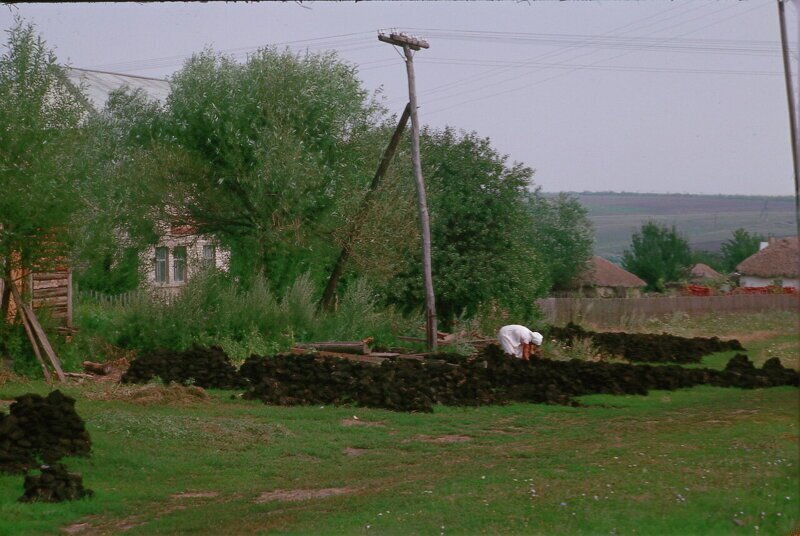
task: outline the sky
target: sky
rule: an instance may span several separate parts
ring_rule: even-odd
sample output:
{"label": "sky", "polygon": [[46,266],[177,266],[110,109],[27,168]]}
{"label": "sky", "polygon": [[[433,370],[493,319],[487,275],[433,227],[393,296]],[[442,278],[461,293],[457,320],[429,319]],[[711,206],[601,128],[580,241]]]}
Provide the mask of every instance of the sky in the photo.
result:
{"label": "sky", "polygon": [[[15,4],[0,6],[0,28],[9,29],[17,15],[32,23],[63,63],[76,67],[162,78],[172,75],[191,54],[208,47],[241,60],[261,46],[273,45],[299,52],[337,51],[341,59],[356,66],[365,88],[378,92],[391,113],[400,113],[408,99],[406,70],[397,49],[376,39],[379,30],[398,30],[427,40],[431,48],[417,52],[415,58],[420,123],[437,128],[449,126],[488,137],[498,152],[535,169],[534,182],[545,191],[606,191],[746,195],[792,195],[794,190],[788,113],[776,0],[652,0],[645,2],[598,1],[586,2],[348,2]],[[787,9],[793,66],[797,67],[798,20],[795,1]]]}

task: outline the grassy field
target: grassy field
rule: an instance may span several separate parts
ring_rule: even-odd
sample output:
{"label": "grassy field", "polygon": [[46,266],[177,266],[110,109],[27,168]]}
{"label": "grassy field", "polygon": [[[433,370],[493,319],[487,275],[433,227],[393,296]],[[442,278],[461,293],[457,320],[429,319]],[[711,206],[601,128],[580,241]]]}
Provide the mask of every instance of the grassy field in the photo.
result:
{"label": "grassy field", "polygon": [[[275,408],[234,398],[231,392],[211,392],[210,400],[180,400],[168,405],[141,405],[130,400],[131,388],[96,384],[63,389],[78,400],[77,410],[85,418],[94,443],[92,458],[66,460],[71,469],[83,473],[85,484],[97,493],[93,499],[64,504],[22,504],[14,501],[22,493],[21,476],[0,476],[0,534],[56,534],[65,529],[76,534],[340,534],[790,534],[800,526],[798,491],[798,390],[792,387],[750,391],[707,387],[626,397],[598,396],[583,397],[579,408],[523,404],[476,408],[438,407],[433,414],[410,414],[352,408],[320,407]],[[771,316],[763,316],[756,354],[794,334]],[[43,382],[10,381],[0,386],[0,397],[6,404],[19,393],[49,391]],[[720,366],[730,354],[707,357],[707,365]],[[679,318],[668,329],[681,330]]]}
{"label": "grassy field", "polygon": [[589,211],[589,217],[595,228],[595,254],[610,257],[621,255],[624,249],[630,246],[632,233],[638,231],[644,221],[653,220],[666,225],[675,225],[678,230],[688,236],[693,249],[717,250],[722,242],[731,238],[732,230],[742,227],[751,232],[764,235],[785,236],[796,234],[794,200],[790,197],[732,196],[717,196],[662,194],[586,193],[573,193]]}

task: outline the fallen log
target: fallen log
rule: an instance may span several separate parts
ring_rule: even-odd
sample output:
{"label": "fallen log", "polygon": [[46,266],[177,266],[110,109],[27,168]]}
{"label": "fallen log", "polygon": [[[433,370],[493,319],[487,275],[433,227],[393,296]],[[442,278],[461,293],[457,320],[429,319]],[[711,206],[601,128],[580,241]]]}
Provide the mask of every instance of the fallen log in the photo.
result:
{"label": "fallen log", "polygon": [[82,364],[84,371],[95,375],[99,375],[103,376],[107,375],[111,372],[112,368],[111,363],[100,363],[88,361],[84,361]]}

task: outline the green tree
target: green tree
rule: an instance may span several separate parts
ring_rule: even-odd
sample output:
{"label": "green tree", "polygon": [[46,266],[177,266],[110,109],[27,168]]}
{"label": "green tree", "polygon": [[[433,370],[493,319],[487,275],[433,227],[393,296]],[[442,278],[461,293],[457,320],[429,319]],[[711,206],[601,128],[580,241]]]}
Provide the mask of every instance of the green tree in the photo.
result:
{"label": "green tree", "polygon": [[758,251],[761,242],[766,240],[762,235],[749,233],[744,228],[739,228],[732,232],[732,238],[724,242],[721,246],[724,267],[727,271],[731,271],[735,270],[736,266],[744,260]]}
{"label": "green tree", "polygon": [[310,271],[317,281],[325,277],[324,269],[337,252],[331,235],[344,225],[347,202],[359,196],[368,182],[380,155],[365,155],[362,140],[376,127],[383,113],[361,86],[352,68],[338,61],[334,54],[310,54],[301,56],[265,48],[241,64],[208,51],[193,57],[173,78],[173,89],[160,120],[158,143],[174,150],[163,171],[174,188],[172,200],[185,211],[203,232],[217,234],[231,249],[241,274],[263,271],[277,288],[284,288],[301,273]]}
{"label": "green tree", "polygon": [[624,268],[646,281],[648,290],[664,291],[666,283],[679,281],[685,274],[692,261],[690,247],[687,240],[677,232],[674,226],[667,227],[651,221],[644,224],[639,232],[632,235],[631,247],[623,252],[622,263]]}
{"label": "green tree", "polygon": [[555,197],[546,197],[538,190],[530,197],[530,208],[533,219],[533,234],[537,251],[543,253],[540,257],[548,271],[548,276],[553,288],[558,290],[566,288],[573,279],[583,271],[592,255],[594,238],[592,225],[587,215],[588,211],[575,197],[562,193]]}
{"label": "green tree", "polygon": [[[535,298],[544,294],[549,287],[548,272],[541,260],[533,233],[534,224],[528,201],[533,170],[518,163],[508,166],[507,157],[499,155],[491,145],[490,140],[473,133],[456,133],[452,128],[441,130],[425,130],[422,134],[423,175],[426,181],[431,218],[432,258],[437,315],[444,326],[461,315],[473,316],[484,306],[494,304],[510,312],[516,321],[523,322],[532,317]],[[408,309],[419,308],[424,301],[421,267],[421,253],[417,247],[402,274],[393,279],[390,292],[392,300]]]}
{"label": "green tree", "polygon": [[[82,163],[74,156],[83,136],[79,124],[86,110],[83,97],[67,80],[54,55],[35,31],[34,26],[18,21],[8,33],[9,37],[0,61],[0,182],[0,262],[4,263],[2,277],[8,283],[13,265],[29,268],[68,253],[67,246],[71,218],[82,208],[80,199]],[[4,316],[9,299],[7,292],[3,295],[0,319]]]}

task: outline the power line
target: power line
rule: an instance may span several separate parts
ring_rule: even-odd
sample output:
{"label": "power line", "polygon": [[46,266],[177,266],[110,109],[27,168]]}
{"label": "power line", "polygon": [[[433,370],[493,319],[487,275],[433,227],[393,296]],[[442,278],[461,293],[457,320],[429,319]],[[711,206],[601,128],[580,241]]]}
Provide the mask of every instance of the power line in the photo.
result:
{"label": "power line", "polygon": [[[634,30],[625,30],[625,29],[639,24],[636,29],[640,30],[656,24],[660,24],[677,16],[681,16],[706,6],[699,3],[694,6],[672,16],[662,17],[667,13],[679,7],[677,4],[657,13],[636,20],[608,31],[603,35],[612,35],[616,32],[622,31],[621,36]],[[442,91],[452,87],[462,87],[464,82],[469,81],[470,83],[490,77],[494,74],[500,74],[511,70],[510,68],[499,68],[491,70],[478,77],[463,78],[434,87],[423,92],[423,95],[428,95]],[[531,62],[558,56],[575,48],[581,46],[581,44],[574,44],[562,48],[558,50],[538,56],[530,60]],[[654,18],[658,19],[642,26],[641,23]],[[588,54],[583,54],[577,57],[584,56]]]}
{"label": "power line", "polygon": [[[429,115],[442,112],[465,104],[469,104],[480,100],[510,93],[532,87],[581,69],[579,66],[547,78],[520,86],[502,91],[474,98],[431,111],[425,112]],[[701,27],[679,34],[676,38],[682,37],[720,23],[735,17],[740,16],[762,7],[767,4],[761,4],[753,7],[742,12],[720,19]],[[629,54],[632,52],[622,52],[624,53],[606,59],[606,61],[615,59]],[[485,86],[482,88],[478,88],[478,90],[484,89],[490,86]],[[432,100],[441,100],[441,97]],[[600,62],[596,62],[590,65],[594,65]],[[467,92],[461,92],[460,94],[469,93]],[[491,85],[498,85],[496,83]]]}
{"label": "power line", "polygon": [[[223,54],[238,55],[246,54],[268,46],[277,46],[305,44],[310,44],[314,47],[324,46],[341,43],[351,43],[355,41],[365,42],[369,41],[365,38],[357,40],[342,38],[351,38],[355,36],[373,35],[374,31],[364,31],[345,34],[340,34],[290,41],[269,43],[262,45],[224,49],[216,52]],[[149,58],[97,65],[89,67],[95,69],[116,69],[143,70],[147,68],[153,68],[174,65],[192,56],[192,53],[178,55]]]}

